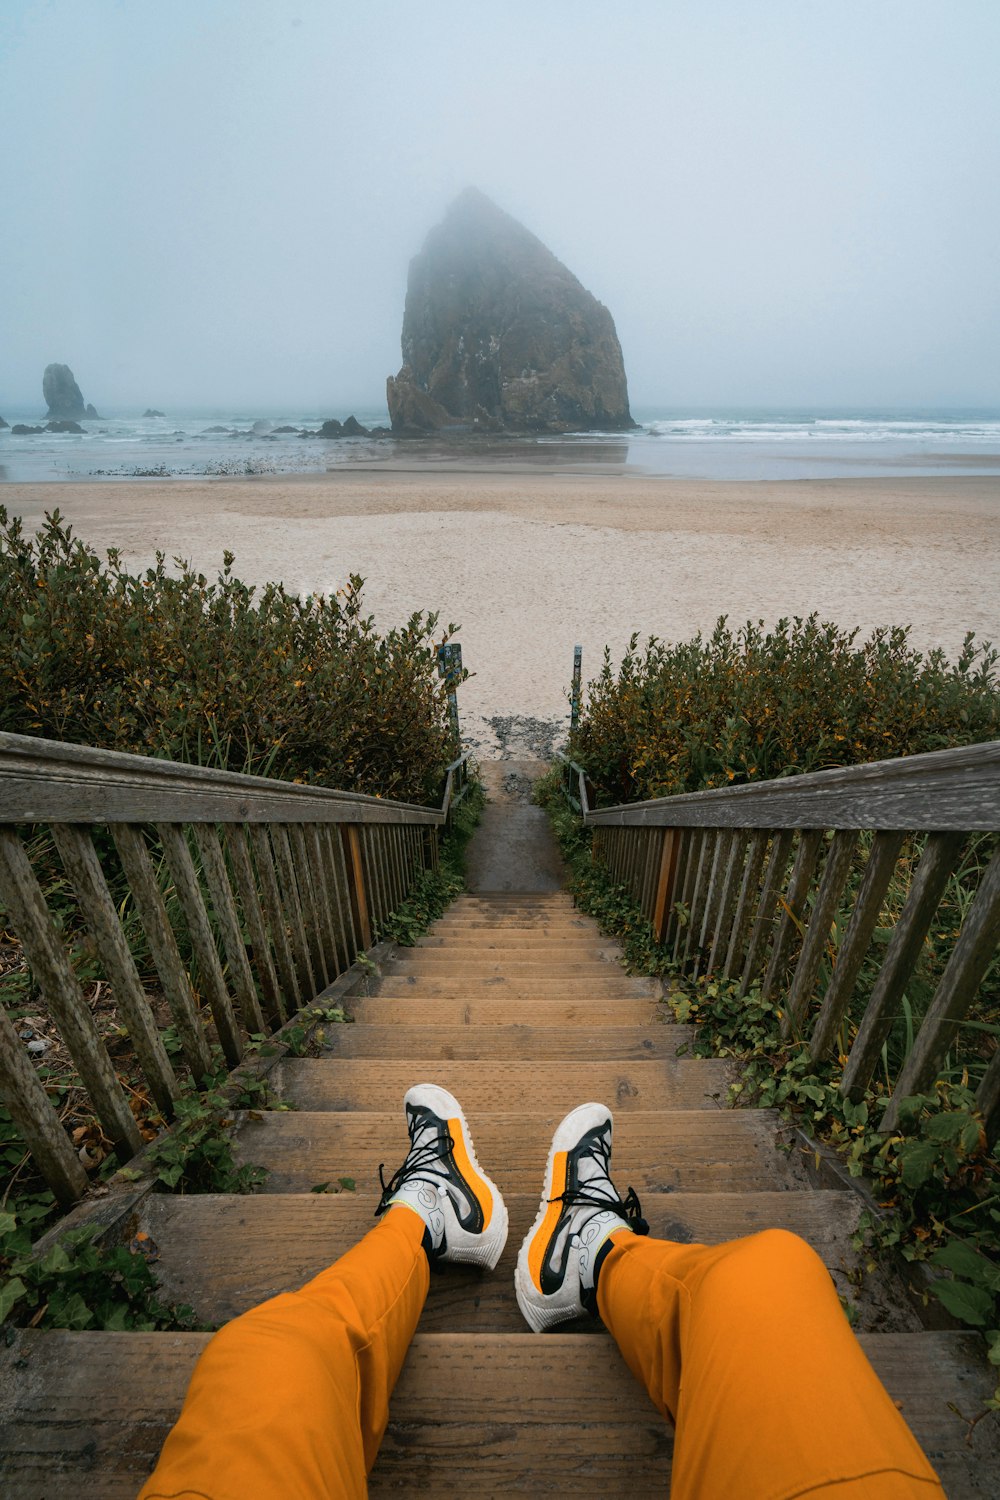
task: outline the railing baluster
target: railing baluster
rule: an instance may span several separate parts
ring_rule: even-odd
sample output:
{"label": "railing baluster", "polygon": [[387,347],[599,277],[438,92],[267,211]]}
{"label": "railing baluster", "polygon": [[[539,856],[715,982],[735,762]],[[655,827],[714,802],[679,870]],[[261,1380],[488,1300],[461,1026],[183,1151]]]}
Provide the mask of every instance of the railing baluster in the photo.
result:
{"label": "railing baluster", "polygon": [[31,1062],[17,1035],[4,1007],[0,1004],[0,1096],[35,1164],[62,1206],[68,1207],[87,1190],[87,1175]]}
{"label": "railing baluster", "polygon": [[695,884],[687,927],[684,935],[683,962],[685,966],[693,959],[697,951],[698,939],[707,892],[716,834],[711,830],[702,830]]}
{"label": "railing baluster", "polygon": [[81,911],[95,941],[107,977],[114,989],[115,1005],[129,1032],[152,1095],[161,1111],[168,1117],[172,1114],[178,1083],[154,1020],[149,1002],[143,988],[90,834],[72,825],[51,824],[51,831],[62,862],[76,893]]}
{"label": "railing baluster", "polygon": [[832,1046],[853,992],[865,956],[868,951],[882,905],[905,839],[903,832],[885,831],[875,835],[848,926],[838,950],[833,973],[810,1039],[810,1054],[815,1061],[824,1056]]}
{"label": "railing baluster", "polygon": [[201,1082],[212,1073],[212,1062],[206,1036],[199,1017],[189,977],[180,955],[148,851],[140,829],[127,824],[110,825],[112,834],[164,993],[168,1002],[187,1065],[196,1081]]}
{"label": "railing baluster", "polygon": [[231,983],[239,1008],[244,1032],[258,1034],[266,1030],[232,892],[217,829],[214,824],[196,824],[192,827],[213,907],[221,932]]}
{"label": "railing baluster", "polygon": [[723,970],[723,978],[733,980],[742,972],[742,964],[751,920],[757,901],[769,836],[767,830],[754,830],[750,840]]}
{"label": "railing baluster", "polygon": [[287,827],[279,823],[271,828],[271,838],[276,860],[280,897],[288,919],[288,926],[300,987],[307,1004],[320,990],[313,970],[305,930],[305,925]]}
{"label": "railing baluster", "polygon": [[384,894],[380,854],[375,838],[375,830],[363,825],[360,830],[360,839],[369,911],[373,933],[380,931],[386,912],[386,902]]}
{"label": "railing baluster", "polygon": [[250,938],[253,962],[262,991],[264,1008],[272,1027],[282,1020],[283,1010],[280,989],[264,918],[247,847],[244,826],[237,824],[224,824],[223,828],[226,848]]}
{"label": "railing baluster", "polygon": [[773,999],[784,976],[788,952],[793,936],[801,924],[809,889],[811,885],[823,837],[822,830],[809,829],[802,831],[786,895],[782,901],[783,911],[774,940],[761,994],[764,1001]]}
{"label": "railing baluster", "polygon": [[859,837],[854,830],[838,830],[834,834],[790,989],[782,1020],[782,1033],[785,1037],[802,1024],[815,987],[819,969],[850,872]]}
{"label": "railing baluster", "polygon": [[368,909],[359,825],[349,824],[342,827],[348,889],[350,896],[354,925],[360,947],[365,950],[372,946],[372,932]]}
{"label": "railing baluster", "polygon": [[700,931],[691,976],[696,979],[710,955],[710,938],[713,931],[723,885],[725,873],[734,836],[729,829],[715,831]]}
{"label": "railing baluster", "polygon": [[101,1125],[114,1144],[119,1158],[125,1161],[141,1147],[141,1137],[66,952],[20,839],[12,829],[0,826],[0,900],[8,912],[22,944],[34,978],[56,1022],[61,1037],[92,1100]]}
{"label": "railing baluster", "polygon": [[965,841],[965,834],[949,832],[929,835],[899,919],[895,927],[863,1018],[849,1056],[840,1086],[840,1094],[854,1102],[860,1101],[879,1061],[883,1047],[899,1009],[901,998],[918,959],[925,938]]}
{"label": "railing baluster", "polygon": [[318,830],[329,880],[336,935],[338,966],[343,973],[353,962],[357,947],[353,929],[351,907],[345,872],[343,866],[344,857],[342,841],[334,826],[324,825]]}
{"label": "railing baluster", "polygon": [[191,854],[182,828],[179,824],[156,824],[157,830],[182,908],[197,963],[200,984],[209,1002],[222,1050],[230,1067],[235,1067],[242,1058],[243,1048],[230,997],[226,987],[214,939]]}
{"label": "railing baluster", "polygon": [[717,910],[711,953],[706,973],[711,974],[716,971],[717,965],[724,964],[727,952],[749,844],[749,835],[741,830],[732,835],[726,862],[725,873]]}
{"label": "railing baluster", "polygon": [[675,962],[679,959],[681,946],[687,923],[682,921],[678,913],[679,906],[689,913],[697,870],[697,856],[701,840],[701,831],[696,829],[680,829],[675,831],[680,842],[677,868],[669,902],[665,941]]}
{"label": "railing baluster", "polygon": [[279,996],[280,1019],[284,1020],[302,1005],[302,997],[289,935],[289,923],[281,900],[273,847],[266,827],[253,823],[248,829],[254,854],[262,900],[263,909],[270,932],[272,953],[284,993]]}
{"label": "railing baluster", "polygon": [[305,936],[317,993],[330,982],[324,955],[316,888],[302,824],[289,825],[288,831],[303,916]]}
{"label": "railing baluster", "polygon": [[897,1079],[892,1098],[879,1128],[889,1133],[897,1127],[900,1098],[926,1091],[933,1084],[937,1070],[972,1002],[1000,941],[1000,852],[998,848],[985,872],[917,1036],[914,1046]]}
{"label": "railing baluster", "polygon": [[773,931],[779,895],[786,875],[794,838],[793,830],[779,830],[773,837],[763,887],[747,949],[741,981],[741,994],[746,994],[757,973]]}
{"label": "railing baluster", "polygon": [[341,972],[337,952],[337,942],[329,875],[318,825],[308,825],[303,829],[310,864],[313,874],[313,886],[320,924],[321,941],[328,984]]}

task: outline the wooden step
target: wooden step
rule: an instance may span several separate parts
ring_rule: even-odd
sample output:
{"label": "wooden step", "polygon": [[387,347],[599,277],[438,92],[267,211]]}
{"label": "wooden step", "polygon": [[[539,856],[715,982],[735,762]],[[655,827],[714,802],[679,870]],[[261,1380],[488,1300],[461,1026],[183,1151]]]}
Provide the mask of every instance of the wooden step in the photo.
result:
{"label": "wooden step", "polygon": [[[350,996],[343,1004],[358,1023],[389,1025],[432,1022],[447,1026],[494,1027],[512,1025],[528,1025],[563,1028],[608,1026],[653,1027],[673,1024],[669,1009],[655,998],[570,1000],[492,998],[488,997],[474,999],[444,998],[421,999],[418,994],[409,994],[402,998]],[[332,1036],[331,1027],[325,1027],[326,1037]],[[694,1032],[696,1028],[677,1028],[681,1030]]]}
{"label": "wooden step", "polygon": [[540,959],[517,957],[510,954],[486,957],[465,955],[444,950],[409,950],[405,958],[386,960],[379,965],[380,972],[387,976],[399,975],[438,978],[469,977],[490,978],[501,975],[508,979],[590,979],[598,981],[606,977],[626,977],[615,956],[553,963]]}
{"label": "wooden step", "polygon": [[598,980],[591,978],[534,978],[508,979],[507,975],[446,977],[410,974],[402,975],[393,974],[371,980],[371,993],[394,996],[418,993],[427,998],[470,997],[501,993],[518,998],[538,997],[563,999],[660,997],[663,989],[659,981],[640,977],[629,978],[621,971],[609,967],[606,971],[609,977]]}
{"label": "wooden step", "polygon": [[421,1024],[353,1024],[324,1026],[324,1056],[343,1058],[501,1059],[584,1061],[597,1059],[642,1060],[653,1058],[677,1058],[680,1047],[689,1051],[698,1028],[662,1025],[621,1027],[601,1024],[568,1026],[515,1025],[479,1027],[466,1024],[446,1026],[429,1020]]}
{"label": "wooden step", "polygon": [[[615,1178],[639,1192],[717,1192],[785,1190],[809,1186],[808,1174],[799,1157],[779,1148],[779,1120],[772,1110],[651,1110],[619,1112],[614,1125]],[[269,1168],[265,1192],[307,1192],[320,1183],[335,1183],[342,1175],[355,1180],[359,1191],[379,1194],[378,1165],[383,1162],[390,1173],[400,1164],[408,1147],[401,1091],[391,1110],[343,1112],[263,1112],[247,1119],[235,1140],[237,1160]],[[508,1193],[538,1194],[542,1181],[550,1142],[564,1111],[547,1100],[530,1113],[475,1111],[470,1120],[477,1155],[484,1169]]]}
{"label": "wooden step", "polygon": [[407,1089],[417,1081],[431,1081],[451,1091],[459,1100],[469,1120],[502,1104],[505,1112],[536,1109],[540,1104],[564,1114],[587,1100],[606,1101],[613,1110],[620,1113],[662,1109],[717,1110],[725,1100],[734,1069],[727,1060],[681,1060],[674,1057],[643,1061],[470,1061],[419,1057],[406,1060],[361,1057],[349,1059],[285,1058],[276,1065],[269,1078],[273,1097],[304,1111],[387,1111],[400,1104]]}
{"label": "wooden step", "polygon": [[[296,1194],[246,1197],[153,1195],[141,1209],[140,1224],[161,1251],[156,1270],[165,1301],[192,1306],[199,1321],[215,1326],[279,1292],[296,1289],[351,1247],[374,1226],[375,1194],[342,1192],[336,1195]],[[794,1191],[721,1194],[701,1193],[645,1194],[641,1205],[653,1235],[678,1241],[713,1244],[773,1227],[789,1229],[807,1239],[834,1274],[839,1293],[851,1290],[847,1275],[859,1262],[850,1242],[862,1207],[859,1198],[844,1192]],[[517,1332],[526,1330],[514,1295],[513,1272],[520,1244],[534,1221],[539,1201],[537,1193],[505,1196],[511,1224],[506,1249],[494,1273],[485,1274],[465,1266],[452,1266],[433,1275],[420,1331]],[[566,1327],[582,1333],[604,1334],[602,1324],[586,1316]],[[882,1329],[918,1327],[914,1313],[903,1305],[895,1325],[885,1322]]]}
{"label": "wooden step", "polygon": [[570,937],[580,935],[603,936],[597,924],[587,916],[567,914],[561,917],[551,914],[541,914],[535,918],[523,916],[497,916],[493,918],[449,915],[436,920],[428,931],[432,934],[474,934],[478,932],[517,933],[542,937]]}
{"label": "wooden step", "polygon": [[426,935],[411,947],[398,947],[396,957],[407,960],[422,955],[453,956],[465,958],[486,954],[498,961],[508,959],[537,961],[544,958],[556,963],[563,961],[621,961],[621,951],[596,934],[583,934],[570,938],[516,934],[512,936],[491,930],[469,934]]}
{"label": "wooden step", "polygon": [[[609,1340],[555,1333],[499,1335],[417,1333],[392,1398],[390,1424],[370,1481],[370,1493],[428,1491],[438,1500],[482,1500],[514,1494],[622,1497],[665,1495],[673,1437]],[[0,1356],[0,1441],[6,1453],[4,1500],[52,1500],[84,1494],[88,1500],[131,1500],[153,1466],[167,1432],[178,1414],[194,1364],[209,1338],[206,1334],[130,1334],[18,1330]],[[966,1444],[967,1424],[953,1410],[973,1415],[992,1388],[976,1336],[964,1333],[862,1335],[862,1346],[937,1469],[951,1500],[995,1496],[1000,1486],[996,1420],[991,1416],[975,1426]]]}

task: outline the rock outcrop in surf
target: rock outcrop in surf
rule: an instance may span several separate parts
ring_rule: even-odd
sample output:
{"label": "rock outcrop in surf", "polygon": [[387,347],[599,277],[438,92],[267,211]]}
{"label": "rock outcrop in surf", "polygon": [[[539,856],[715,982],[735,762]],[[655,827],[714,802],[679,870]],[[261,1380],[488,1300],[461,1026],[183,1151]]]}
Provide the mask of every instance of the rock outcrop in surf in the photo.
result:
{"label": "rock outcrop in surf", "polygon": [[42,386],[43,396],[48,406],[48,418],[55,420],[97,419],[98,414],[92,405],[85,405],[82,394],[70,368],[66,365],[54,363],[47,366],[44,372]]}
{"label": "rock outcrop in surf", "polygon": [[632,429],[622,351],[611,314],[535,236],[476,189],[462,192],[411,262],[402,331],[403,367],[386,385],[393,432],[408,434],[449,431],[526,433]]}

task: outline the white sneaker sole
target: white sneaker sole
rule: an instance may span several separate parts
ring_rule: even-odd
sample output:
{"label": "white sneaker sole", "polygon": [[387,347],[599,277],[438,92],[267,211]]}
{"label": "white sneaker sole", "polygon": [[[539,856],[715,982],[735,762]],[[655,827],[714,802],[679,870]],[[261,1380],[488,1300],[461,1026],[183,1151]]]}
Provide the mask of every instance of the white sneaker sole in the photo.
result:
{"label": "white sneaker sole", "polygon": [[516,1297],[521,1313],[532,1331],[539,1333],[582,1314],[585,1310],[583,1305],[577,1265],[568,1268],[562,1287],[556,1293],[544,1294],[534,1285],[529,1266],[530,1245],[547,1217],[550,1198],[554,1196],[552,1179],[555,1157],[558,1152],[571,1150],[585,1132],[611,1118],[611,1112],[606,1106],[592,1102],[577,1107],[561,1121],[554,1134],[547,1160],[541,1200],[536,1218],[519,1250],[514,1277]]}
{"label": "white sneaker sole", "polygon": [[508,1211],[498,1187],[483,1171],[476,1156],[470,1131],[463,1111],[457,1099],[445,1089],[431,1084],[420,1084],[409,1090],[404,1097],[404,1109],[407,1103],[426,1106],[443,1119],[459,1119],[464,1147],[472,1167],[491,1195],[489,1225],[479,1234],[463,1230],[453,1215],[449,1214],[446,1234],[447,1250],[442,1258],[445,1263],[471,1264],[492,1271],[501,1257],[508,1237],[509,1227]]}

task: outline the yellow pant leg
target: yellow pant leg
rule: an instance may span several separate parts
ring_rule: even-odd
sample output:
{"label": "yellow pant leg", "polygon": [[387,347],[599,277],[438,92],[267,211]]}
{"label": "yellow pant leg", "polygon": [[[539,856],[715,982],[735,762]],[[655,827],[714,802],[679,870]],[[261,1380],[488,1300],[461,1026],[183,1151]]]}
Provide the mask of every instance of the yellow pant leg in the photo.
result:
{"label": "yellow pant leg", "polygon": [[598,1308],[629,1366],[661,1411],[677,1423],[670,1500],[787,1500],[825,1494],[838,1500],[937,1500],[944,1495],[935,1474],[852,1334],[824,1265],[803,1240],[782,1230],[772,1230],[717,1247],[675,1244],[617,1233],[598,1280]]}
{"label": "yellow pant leg", "polygon": [[354,1248],[298,1291],[269,1300],[226,1325],[208,1344],[195,1369],[180,1417],[167,1439],[155,1471],[141,1491],[140,1500],[338,1500],[367,1495],[367,1478],[387,1423],[389,1399],[421,1312],[429,1283],[428,1259],[421,1247],[424,1222],[406,1207],[396,1206]]}

